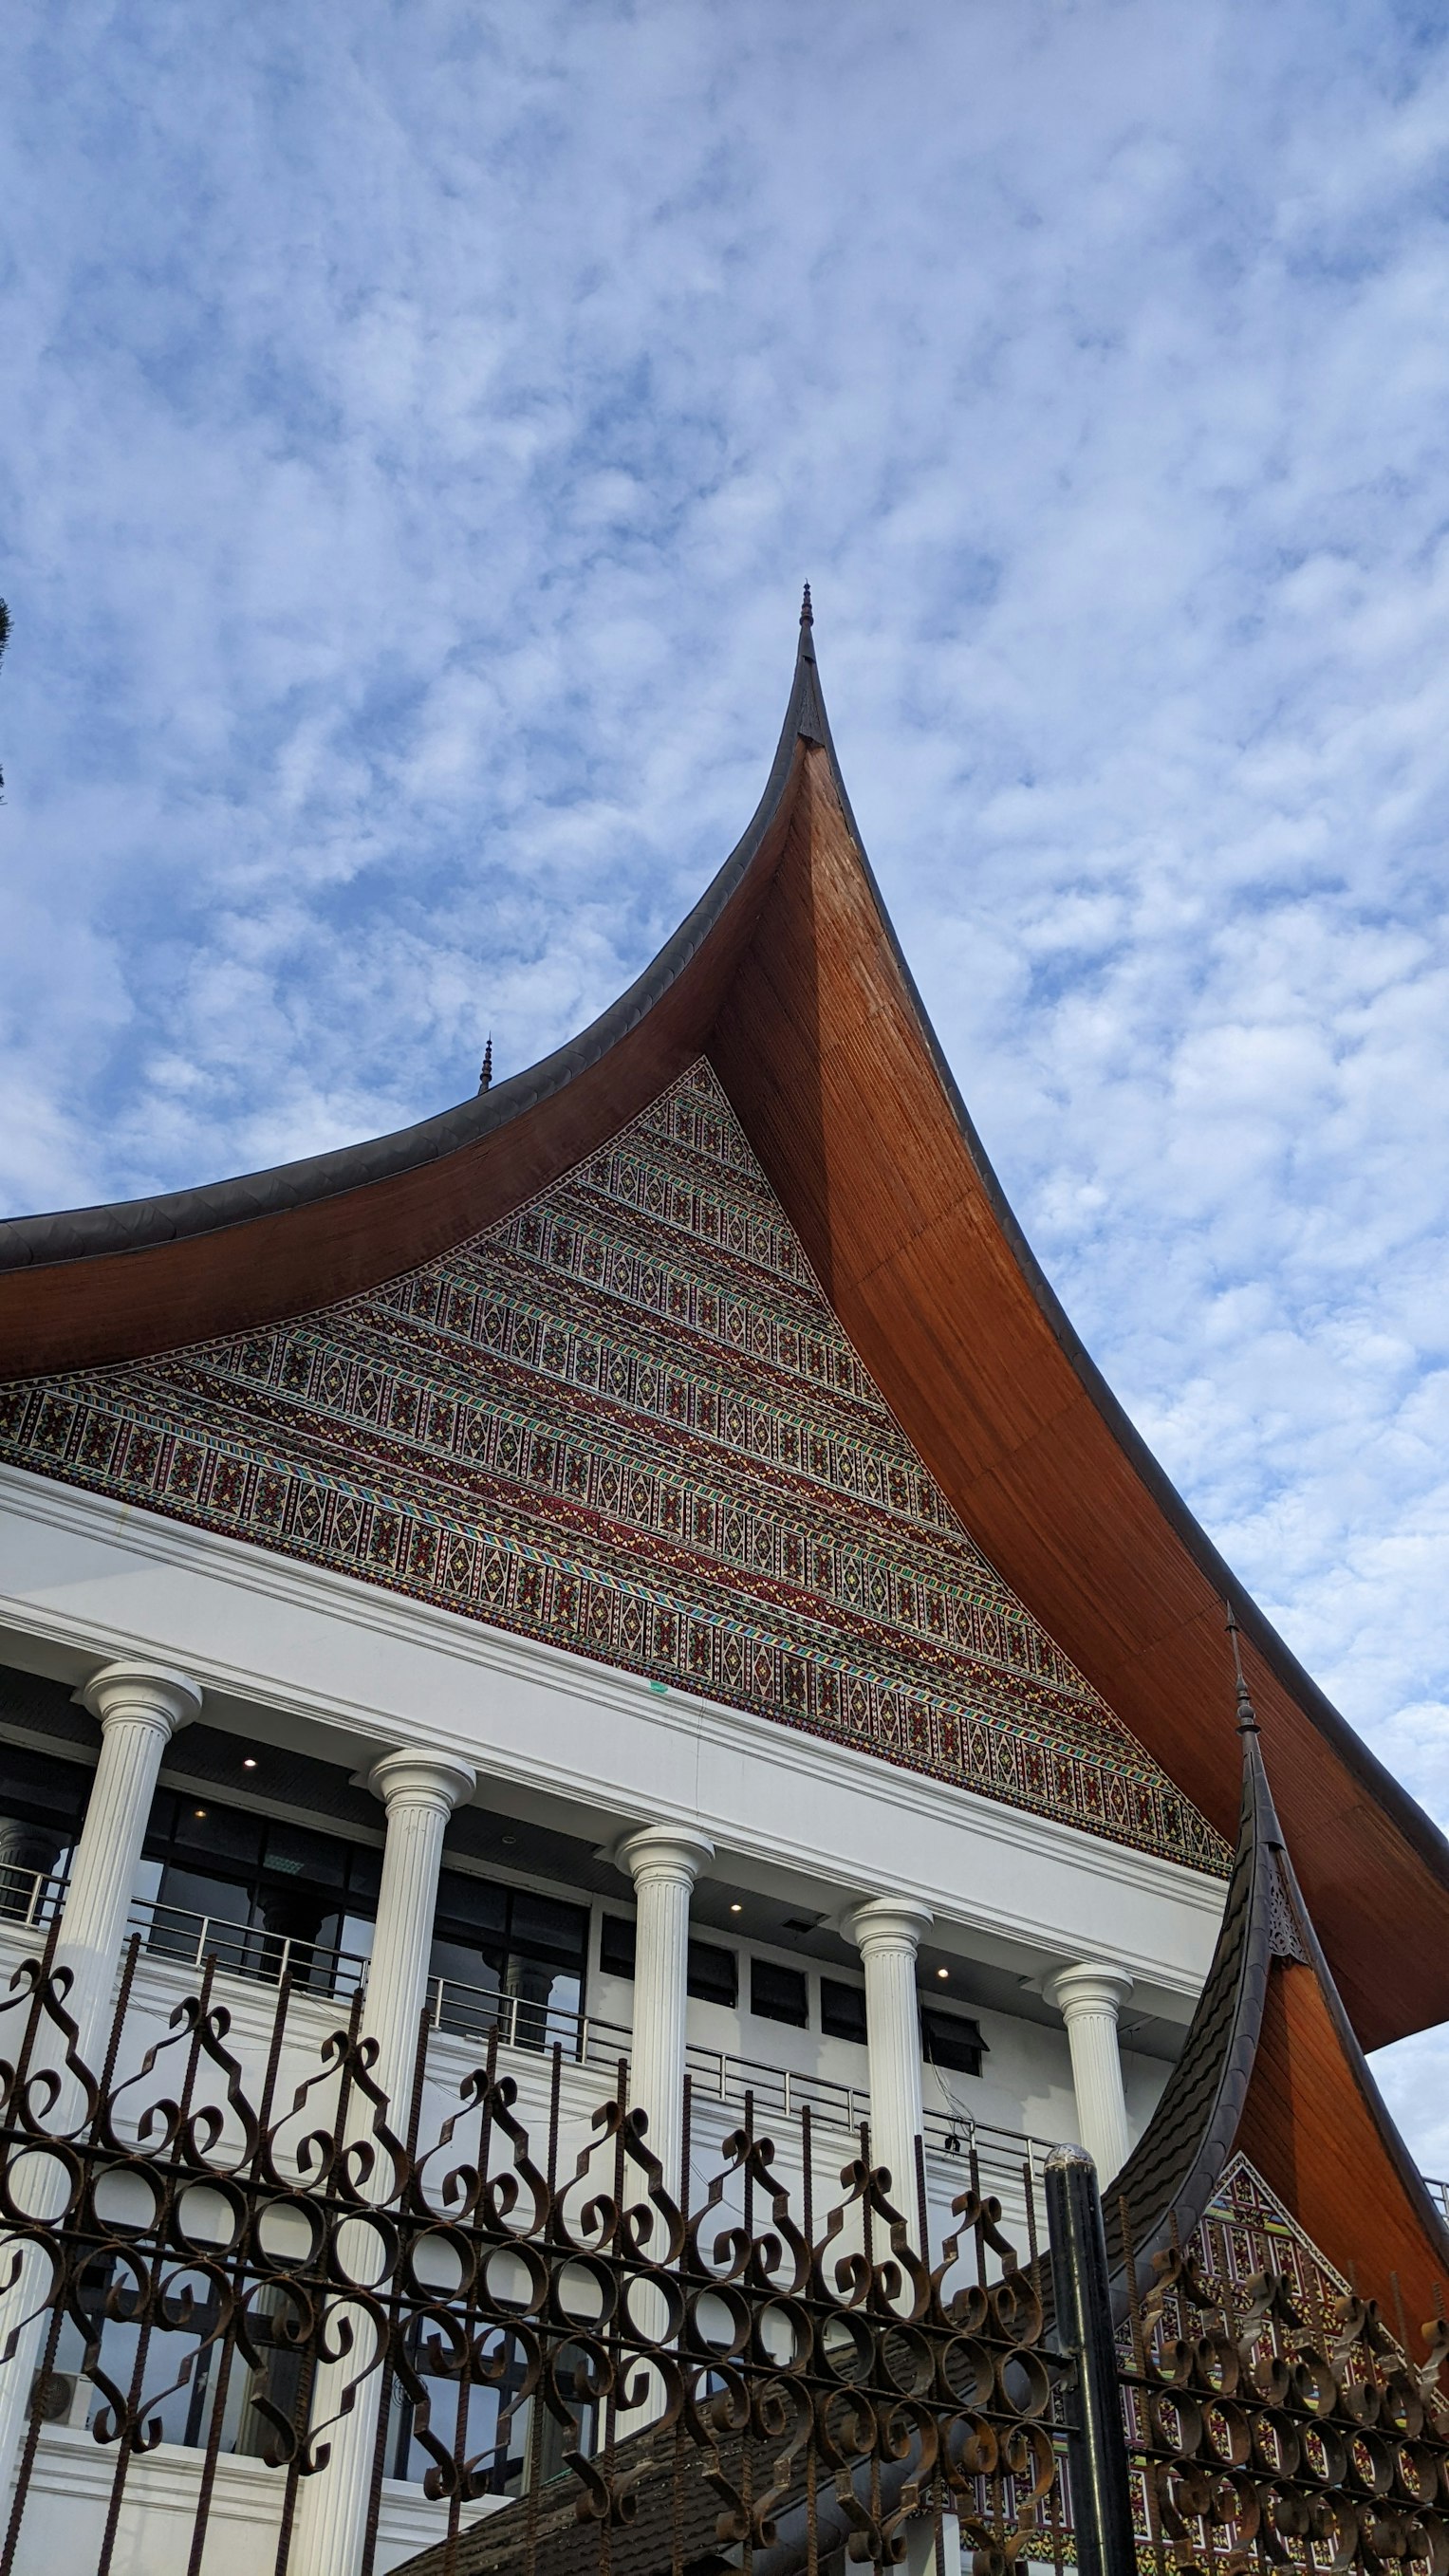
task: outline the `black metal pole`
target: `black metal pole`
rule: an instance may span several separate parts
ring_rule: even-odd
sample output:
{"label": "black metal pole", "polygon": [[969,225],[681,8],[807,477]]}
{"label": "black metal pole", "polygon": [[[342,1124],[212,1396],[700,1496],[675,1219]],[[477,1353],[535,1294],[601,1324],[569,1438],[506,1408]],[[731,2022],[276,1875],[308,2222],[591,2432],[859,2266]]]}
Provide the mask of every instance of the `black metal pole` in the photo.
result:
{"label": "black metal pole", "polygon": [[1046,2162],[1045,2181],[1059,2346],[1077,2362],[1068,2394],[1068,2457],[1079,2576],[1136,2576],[1136,2555],[1100,2196],[1093,2158],[1079,2146],[1055,2148]]}

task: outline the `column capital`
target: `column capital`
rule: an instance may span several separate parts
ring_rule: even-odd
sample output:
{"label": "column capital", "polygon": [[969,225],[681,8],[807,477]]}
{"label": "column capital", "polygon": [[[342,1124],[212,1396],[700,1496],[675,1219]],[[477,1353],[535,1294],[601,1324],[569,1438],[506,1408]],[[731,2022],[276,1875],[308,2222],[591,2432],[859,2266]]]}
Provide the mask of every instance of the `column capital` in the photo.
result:
{"label": "column capital", "polygon": [[142,1659],[125,1659],[104,1666],[86,1682],[76,1697],[105,1730],[117,1723],[132,1722],[163,1728],[168,1739],[198,1714],[204,1701],[201,1686],[184,1674]]}
{"label": "column capital", "polygon": [[922,1938],[934,1923],[934,1911],[920,1899],[905,1895],[884,1895],[863,1901],[842,1916],[842,1929],[861,1951],[862,1957],[905,1952],[914,1960]]}
{"label": "column capital", "polygon": [[389,1817],[398,1809],[416,1806],[449,1818],[458,1804],[468,1800],[476,1784],[475,1767],[455,1755],[404,1747],[380,1758],[367,1772],[367,1786],[381,1800]]}
{"label": "column capital", "polygon": [[1081,2014],[1109,2014],[1114,2021],[1133,1990],[1134,1980],[1128,1971],[1109,1963],[1090,1961],[1070,1965],[1042,1979],[1042,1992],[1063,2015],[1068,2024]]}
{"label": "column capital", "polygon": [[637,1886],[645,1881],[663,1882],[692,1889],[699,1875],[714,1856],[715,1847],[711,1838],[695,1828],[679,1825],[648,1825],[631,1833],[615,1848],[615,1864],[627,1871]]}

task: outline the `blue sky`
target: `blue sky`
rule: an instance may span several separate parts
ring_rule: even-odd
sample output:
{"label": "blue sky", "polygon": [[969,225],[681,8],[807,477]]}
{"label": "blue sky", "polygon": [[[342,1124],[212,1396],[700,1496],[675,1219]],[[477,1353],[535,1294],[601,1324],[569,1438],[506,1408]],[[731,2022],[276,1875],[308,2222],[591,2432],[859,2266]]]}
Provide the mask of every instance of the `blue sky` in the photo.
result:
{"label": "blue sky", "polygon": [[[1330,1693],[1442,1822],[1449,1822],[1449,1170],[1449,955],[1442,901],[1449,770],[1449,23],[1394,6],[1113,0],[578,6],[40,5],[11,0],[4,106],[0,536],[14,635],[2,677],[0,1200],[11,1211],[173,1187],[381,1131],[466,1095],[490,1027],[500,1073],[530,1062],[616,994],[692,902],[753,807],[780,719],[805,575],[838,743],[867,843],[944,1042],[1025,1226],[1091,1349],[1209,1529]],[[1380,2068],[1422,2157],[1449,2172],[1449,2038],[1392,2051]]]}

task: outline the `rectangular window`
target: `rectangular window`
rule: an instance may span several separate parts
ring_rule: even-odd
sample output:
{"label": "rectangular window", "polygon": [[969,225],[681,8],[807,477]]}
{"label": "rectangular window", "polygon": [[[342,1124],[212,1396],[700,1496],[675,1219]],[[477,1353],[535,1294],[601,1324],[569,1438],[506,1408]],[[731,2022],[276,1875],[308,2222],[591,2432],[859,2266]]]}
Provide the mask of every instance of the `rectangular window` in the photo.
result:
{"label": "rectangular window", "polygon": [[0,1740],[0,1818],[53,1821],[70,1829],[71,1838],[80,1831],[93,1777],[90,1767]]}
{"label": "rectangular window", "polygon": [[443,2027],[477,2029],[496,2023],[507,2045],[532,2048],[574,2044],[581,2002],[588,1930],[587,1909],[526,1890],[503,1887],[465,1872],[442,1872],[431,1959],[431,1973],[445,1981],[439,2007]]}
{"label": "rectangular window", "polygon": [[89,1769],[0,1742],[0,1915],[19,1920],[28,1919],[46,1877],[59,1871],[79,1835],[93,1775]]}
{"label": "rectangular window", "polygon": [[267,1821],[263,1871],[267,1877],[304,1879],[312,1886],[340,1889],[346,1885],[349,1845],[340,1837],[306,1828],[286,1820],[271,1819]]}
{"label": "rectangular window", "polygon": [[980,2076],[985,2045],[977,2023],[972,2019],[922,2003],[920,2012],[923,2055],[926,2063],[944,2071]]}
{"label": "rectangular window", "polygon": [[446,1869],[440,1872],[434,1923],[445,1938],[490,1946],[504,1944],[507,1927],[507,1899],[505,1890],[483,1879]]}
{"label": "rectangular window", "polygon": [[600,1946],[600,1968],[603,1973],[632,1981],[635,1971],[636,1926],[633,1919],[605,1915],[601,1919]]}
{"label": "rectangular window", "polygon": [[690,1939],[687,1956],[687,1993],[692,1998],[706,2000],[732,2008],[736,2005],[738,1994],[737,1958],[733,1951]]}
{"label": "rectangular window", "polygon": [[523,1889],[512,1893],[509,1921],[509,1938],[511,1951],[581,1974],[585,1963],[588,1925],[585,1908]]}
{"label": "rectangular window", "polygon": [[821,1977],[821,2026],[823,2034],[864,2045],[867,2038],[865,1996],[862,1988]]}
{"label": "rectangular window", "polygon": [[755,1958],[751,1964],[751,2011],[755,2016],[802,2028],[809,2027],[807,1979],[802,1972],[765,1959]]}

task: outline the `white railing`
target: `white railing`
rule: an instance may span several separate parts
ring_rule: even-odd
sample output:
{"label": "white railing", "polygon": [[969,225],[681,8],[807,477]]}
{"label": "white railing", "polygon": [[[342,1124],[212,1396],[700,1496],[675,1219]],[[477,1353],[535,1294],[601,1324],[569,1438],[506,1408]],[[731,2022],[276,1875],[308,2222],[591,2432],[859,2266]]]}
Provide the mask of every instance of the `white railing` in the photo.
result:
{"label": "white railing", "polygon": [[1449,2181],[1423,2176],[1425,2186],[1434,2202],[1439,2215],[1449,2226]]}
{"label": "white railing", "polygon": [[0,1923],[14,1930],[47,1930],[58,1912],[65,1884],[64,1874],[40,1870],[30,1870],[4,1864],[0,1866]]}
{"label": "white railing", "polygon": [[542,2055],[558,2045],[567,2059],[586,2065],[616,2065],[620,2055],[629,2055],[630,2033],[613,2025],[537,1999],[505,1993],[435,1976],[429,1979],[427,2007],[431,2024],[445,2034],[486,2042],[496,2029],[499,2046]]}
{"label": "white railing", "polygon": [[[869,2091],[831,2078],[771,2066],[690,2042],[686,2051],[695,2099],[716,2100],[743,2111],[748,2095],[763,2121],[796,2120],[808,2106],[813,2125],[857,2137],[870,2115]],[[974,2150],[983,2181],[989,2189],[1000,2183],[1020,2184],[1026,2164],[1039,2179],[1052,2143],[974,2119],[972,2115],[927,2108],[923,2118],[923,2137],[928,2154],[958,2158],[966,2168]]]}
{"label": "white railing", "polygon": [[297,1990],[348,2003],[365,1984],[367,1961],[365,1955],[342,1951],[317,1942],[297,1939],[155,1900],[134,1900],[130,1911],[129,1928],[141,1935],[149,1956],[199,1971],[210,1957],[221,1971],[276,1985],[288,1971]]}

